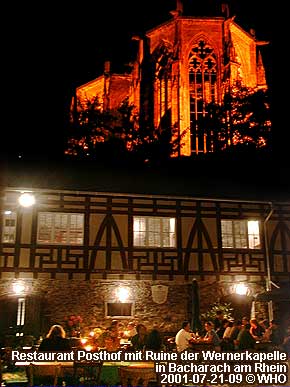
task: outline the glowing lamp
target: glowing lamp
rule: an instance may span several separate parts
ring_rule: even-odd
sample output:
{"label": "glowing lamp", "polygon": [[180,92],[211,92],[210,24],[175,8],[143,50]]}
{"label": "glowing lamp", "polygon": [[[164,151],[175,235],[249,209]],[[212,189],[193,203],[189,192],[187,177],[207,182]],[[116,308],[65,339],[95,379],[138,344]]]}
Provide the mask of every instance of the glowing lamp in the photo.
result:
{"label": "glowing lamp", "polygon": [[16,295],[20,295],[24,293],[25,291],[25,285],[21,282],[17,282],[12,285],[13,289],[13,291]]}
{"label": "glowing lamp", "polygon": [[116,294],[117,292],[117,297],[120,302],[126,302],[128,300],[129,296],[129,290],[127,288],[121,287],[119,289],[118,287]]}
{"label": "glowing lamp", "polygon": [[93,347],[91,345],[87,345],[86,347],[85,345],[85,350],[88,351],[92,351]]}
{"label": "glowing lamp", "polygon": [[235,293],[239,295],[246,295],[248,291],[248,287],[245,284],[241,283],[239,285],[238,283],[235,287]]}
{"label": "glowing lamp", "polygon": [[19,204],[23,207],[29,207],[35,204],[35,196],[30,193],[22,193],[18,199]]}

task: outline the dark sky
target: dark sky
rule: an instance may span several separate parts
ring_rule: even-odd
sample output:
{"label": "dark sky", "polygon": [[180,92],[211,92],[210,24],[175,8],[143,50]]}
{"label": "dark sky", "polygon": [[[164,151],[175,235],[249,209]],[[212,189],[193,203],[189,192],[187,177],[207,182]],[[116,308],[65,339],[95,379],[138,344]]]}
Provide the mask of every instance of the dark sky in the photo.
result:
{"label": "dark sky", "polygon": [[[135,1],[127,0],[119,1],[115,0],[70,2],[64,2],[51,0],[36,3],[24,2],[19,4],[9,3],[3,16],[8,26],[3,41],[4,59],[2,63],[5,69],[2,73],[5,86],[3,92],[5,100],[5,115],[8,122],[7,130],[8,140],[1,142],[5,152],[14,156],[22,154],[24,158],[32,154],[40,154],[52,157],[62,151],[62,140],[68,103],[75,87],[96,77],[102,72],[104,60],[112,60],[113,70],[121,70],[121,64],[130,61],[131,37],[135,34],[141,34],[158,24],[170,19],[169,11],[175,8],[175,0],[157,0]],[[231,14],[236,14],[236,21],[246,29],[255,28],[258,39],[272,40],[272,25],[273,8],[270,2],[255,0],[230,0]],[[196,16],[213,14],[219,8],[218,1],[210,0],[184,0],[185,13]],[[271,45],[264,55],[270,84],[272,81]]]}

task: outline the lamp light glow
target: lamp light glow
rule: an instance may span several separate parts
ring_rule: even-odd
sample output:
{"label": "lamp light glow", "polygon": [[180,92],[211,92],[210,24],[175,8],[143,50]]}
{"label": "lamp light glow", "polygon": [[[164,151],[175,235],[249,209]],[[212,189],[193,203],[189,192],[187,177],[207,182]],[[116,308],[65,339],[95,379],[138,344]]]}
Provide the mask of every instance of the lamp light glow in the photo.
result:
{"label": "lamp light glow", "polygon": [[246,295],[248,291],[248,287],[245,284],[241,283],[236,285],[235,286],[235,293],[239,295]]}
{"label": "lamp light glow", "polygon": [[25,192],[27,193],[22,193],[18,199],[19,204],[23,207],[29,207],[35,204],[35,196],[33,194],[29,193]]}
{"label": "lamp light glow", "polygon": [[129,291],[128,289],[124,287],[119,287],[121,288],[118,288],[116,292],[118,300],[121,302],[126,302],[128,300],[129,296]]}
{"label": "lamp light glow", "polygon": [[25,291],[25,286],[23,282],[16,282],[11,286],[13,287],[13,291],[16,295],[20,295],[24,293]]}

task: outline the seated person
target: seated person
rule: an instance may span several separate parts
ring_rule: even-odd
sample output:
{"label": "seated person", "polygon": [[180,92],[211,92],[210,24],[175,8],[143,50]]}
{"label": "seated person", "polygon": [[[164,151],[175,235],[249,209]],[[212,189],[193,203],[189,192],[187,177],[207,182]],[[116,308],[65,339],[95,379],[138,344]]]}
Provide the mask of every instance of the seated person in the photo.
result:
{"label": "seated person", "polygon": [[269,328],[270,332],[269,333],[269,338],[273,345],[278,346],[282,345],[284,338],[285,335],[284,335],[281,327],[277,320],[271,320]]}
{"label": "seated person", "polygon": [[126,339],[130,340],[133,336],[137,334],[137,331],[135,327],[135,323],[131,321],[132,322],[129,322],[125,330],[124,330],[122,338],[125,339]]}
{"label": "seated person", "polygon": [[120,348],[120,344],[119,327],[118,322],[117,320],[113,320],[111,324],[99,337],[97,341],[99,347],[105,348],[110,351],[114,351]]}
{"label": "seated person", "polygon": [[250,320],[250,333],[256,341],[257,340],[261,340],[263,336],[264,332],[263,328],[260,326],[257,320],[257,319],[254,318]]}
{"label": "seated person", "polygon": [[60,325],[52,325],[46,337],[41,343],[38,349],[40,351],[70,351],[72,348],[69,339],[65,338],[66,334],[64,328]]}
{"label": "seated person", "polygon": [[137,334],[132,337],[131,339],[132,349],[135,350],[142,350],[146,347],[147,339],[147,330],[144,324],[139,324],[136,326]]}
{"label": "seated person", "polygon": [[194,334],[190,332],[190,323],[189,321],[185,321],[182,323],[182,327],[177,333],[175,339],[176,347],[178,352],[182,352],[182,351],[187,349],[190,348],[190,341],[193,339],[194,335]]}
{"label": "seated person", "polygon": [[211,344],[214,346],[214,350],[216,351],[220,351],[221,349],[221,345],[220,347],[221,340],[214,329],[214,325],[211,321],[207,321],[205,324],[205,326],[206,334],[202,340],[203,341]]}
{"label": "seated person", "polygon": [[235,339],[235,344],[236,344],[238,349],[241,350],[245,350],[254,349],[256,340],[253,337],[250,332],[251,325],[250,324],[246,324],[240,331],[236,340]]}
{"label": "seated person", "polygon": [[163,349],[164,348],[163,343],[162,337],[158,329],[155,328],[154,327],[148,335],[145,347],[146,349],[151,350],[159,351]]}

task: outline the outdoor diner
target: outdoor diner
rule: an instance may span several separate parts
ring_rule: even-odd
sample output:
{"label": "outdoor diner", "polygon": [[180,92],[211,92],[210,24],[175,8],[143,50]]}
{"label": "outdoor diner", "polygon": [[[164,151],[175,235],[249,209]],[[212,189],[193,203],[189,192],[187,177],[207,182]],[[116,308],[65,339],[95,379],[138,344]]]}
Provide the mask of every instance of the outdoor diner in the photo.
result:
{"label": "outdoor diner", "polygon": [[[289,204],[235,199],[189,197],[109,192],[41,188],[23,192],[21,188],[6,186],[3,198],[4,241],[0,263],[0,344],[1,354],[0,371],[2,387],[71,386],[120,387],[215,386],[232,387],[237,384],[244,387],[289,385],[288,369],[290,352],[290,288],[288,268]],[[255,380],[244,380],[245,374],[254,375]],[[259,374],[272,380],[256,379]]]}
{"label": "outdoor diner", "polygon": [[[106,328],[97,327],[84,336],[80,334],[72,337],[68,336],[62,325],[56,324],[51,327],[45,338],[41,338],[29,346],[19,346],[15,349],[8,347],[1,347],[1,361],[2,381],[3,385],[13,385],[13,380],[6,379],[5,375],[11,373],[19,376],[18,384],[30,387],[41,385],[62,386],[150,386],[173,385],[161,383],[160,374],[156,373],[156,360],[176,359],[178,357],[166,356],[166,352],[179,354],[185,351],[196,354],[192,359],[198,359],[198,355],[201,351],[230,352],[234,351],[269,352],[279,351],[287,353],[289,364],[290,354],[290,325],[282,326],[278,320],[259,320],[245,316],[239,321],[227,315],[221,310],[216,310],[216,316],[211,320],[203,320],[199,315],[196,321],[183,321],[179,329],[173,336],[164,335],[157,322],[150,330],[142,323],[113,319]],[[25,351],[33,355],[36,361],[21,361],[19,355]],[[71,357],[61,361],[54,357],[65,352]],[[200,328],[192,330],[192,323],[197,323]]]}

